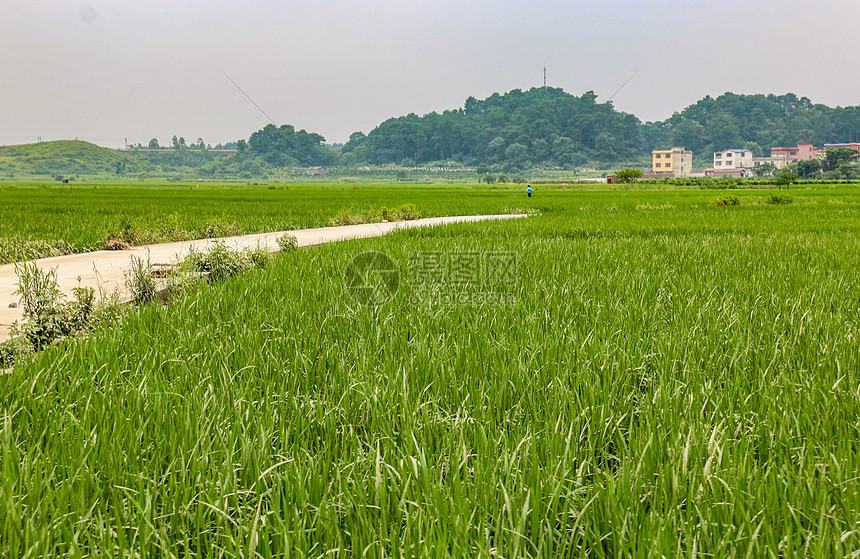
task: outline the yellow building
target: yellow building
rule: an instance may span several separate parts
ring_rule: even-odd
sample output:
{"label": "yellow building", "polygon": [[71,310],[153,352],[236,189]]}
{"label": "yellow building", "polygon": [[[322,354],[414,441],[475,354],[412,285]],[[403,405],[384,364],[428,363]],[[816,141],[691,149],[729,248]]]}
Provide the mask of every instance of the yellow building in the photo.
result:
{"label": "yellow building", "polygon": [[692,151],[686,150],[682,147],[674,147],[667,150],[656,150],[652,151],[652,172],[656,174],[671,174],[672,177],[688,177],[692,172]]}

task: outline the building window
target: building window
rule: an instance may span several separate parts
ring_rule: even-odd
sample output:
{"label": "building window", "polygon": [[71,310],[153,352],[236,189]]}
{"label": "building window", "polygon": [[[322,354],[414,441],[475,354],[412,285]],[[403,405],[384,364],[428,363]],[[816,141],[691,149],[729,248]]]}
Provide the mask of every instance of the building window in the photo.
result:
{"label": "building window", "polygon": [[792,156],[796,156],[797,155],[797,151],[790,151],[790,155]]}
{"label": "building window", "polygon": [[661,154],[655,154],[655,159],[659,159],[661,158]]}
{"label": "building window", "polygon": [[722,165],[722,161],[718,161],[717,160],[716,165],[720,166]]}
{"label": "building window", "polygon": [[661,163],[655,163],[655,168],[659,168],[661,167]]}
{"label": "building window", "polygon": [[722,154],[720,153],[716,153],[715,156],[717,158],[721,158],[722,156]]}

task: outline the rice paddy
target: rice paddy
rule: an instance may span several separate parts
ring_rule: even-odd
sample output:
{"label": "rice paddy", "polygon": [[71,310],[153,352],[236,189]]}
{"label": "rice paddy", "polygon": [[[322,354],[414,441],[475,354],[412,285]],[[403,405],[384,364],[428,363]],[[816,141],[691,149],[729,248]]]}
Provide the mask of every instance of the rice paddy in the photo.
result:
{"label": "rice paddy", "polygon": [[[532,199],[497,190],[394,188],[348,191],[367,206],[414,204],[423,215],[486,213],[522,207],[540,212],[528,219],[447,226],[289,252],[260,271],[206,285],[167,306],[152,304],[135,308],[114,328],[49,349],[0,379],[0,556],[316,557],[333,556],[400,557],[853,556],[860,548],[860,191],[827,189],[793,191],[792,203],[766,204],[768,193],[737,190],[738,205],[715,205],[715,191],[538,191]],[[183,217],[222,214],[242,228],[323,225],[347,205],[339,191],[213,191],[217,201],[172,208]],[[344,276],[352,261],[368,251],[386,256],[399,272],[395,291],[378,305],[359,303]],[[86,217],[103,230],[89,238],[64,216],[53,231],[17,222],[32,238],[98,239],[114,217]],[[133,218],[145,220],[146,192],[131,196]],[[512,264],[506,277],[498,276],[500,254]],[[154,201],[180,195],[156,191]]]}

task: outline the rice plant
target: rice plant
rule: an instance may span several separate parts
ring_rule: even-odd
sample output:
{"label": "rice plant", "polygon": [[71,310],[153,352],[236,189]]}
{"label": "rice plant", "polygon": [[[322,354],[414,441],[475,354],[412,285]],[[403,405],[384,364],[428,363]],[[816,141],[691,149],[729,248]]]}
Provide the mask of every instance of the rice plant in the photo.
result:
{"label": "rice plant", "polygon": [[[560,191],[532,199],[542,212],[528,219],[399,231],[388,236],[288,252],[262,269],[201,287],[170,305],[132,308],[121,325],[43,352],[0,379],[0,556],[117,555],[204,557],[449,556],[555,557],[686,556],[853,556],[860,548],[860,215],[859,195],[840,192],[849,202],[829,205],[829,192],[793,195],[810,203],[777,206],[749,203],[728,210],[712,206],[709,193],[589,193]],[[450,290],[475,289],[476,282],[459,282],[464,261],[486,263],[500,252],[517,254],[515,275],[505,302],[413,298],[429,267],[415,268],[415,254],[471,255],[448,259]],[[387,304],[364,306],[351,297],[344,275],[350,262],[367,250],[385,254],[402,271],[398,290]],[[756,202],[761,194],[737,191],[736,196]],[[671,208],[641,212],[644,203]]]}

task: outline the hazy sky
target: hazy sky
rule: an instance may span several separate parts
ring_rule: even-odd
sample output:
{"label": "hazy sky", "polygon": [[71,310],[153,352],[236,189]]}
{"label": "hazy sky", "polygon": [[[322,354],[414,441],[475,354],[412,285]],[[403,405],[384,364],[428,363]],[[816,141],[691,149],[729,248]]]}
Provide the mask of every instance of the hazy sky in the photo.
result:
{"label": "hazy sky", "polygon": [[100,1],[0,0],[0,145],[76,137],[111,147],[157,138],[166,144],[174,133],[191,142],[201,137],[210,144],[244,138],[268,121],[224,76],[229,75],[279,124],[287,123],[323,134],[331,142],[345,141],[353,130],[368,131],[388,117],[461,107],[469,94],[481,98],[496,92],[542,85],[542,65],[548,66],[548,84],[578,95],[592,89],[605,101],[635,71],[637,76],[614,98],[615,106],[647,120],[661,120],[707,94],[793,92],[830,105],[860,105],[860,73],[858,69],[860,6],[859,0],[716,0],[665,0],[399,1],[317,0],[263,1],[183,0]]}

